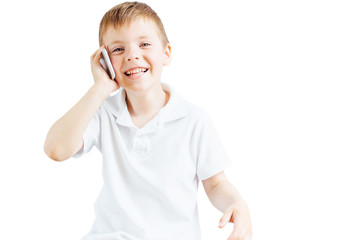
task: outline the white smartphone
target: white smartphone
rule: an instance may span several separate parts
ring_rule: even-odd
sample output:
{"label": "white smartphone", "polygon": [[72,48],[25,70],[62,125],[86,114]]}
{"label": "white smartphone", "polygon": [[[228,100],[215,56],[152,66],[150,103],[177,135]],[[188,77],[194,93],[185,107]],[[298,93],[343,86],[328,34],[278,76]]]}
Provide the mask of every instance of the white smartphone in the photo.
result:
{"label": "white smartphone", "polygon": [[108,73],[109,77],[113,80],[115,79],[115,73],[113,68],[108,54],[106,49],[104,47],[102,50],[102,56],[100,60],[100,62],[105,71]]}

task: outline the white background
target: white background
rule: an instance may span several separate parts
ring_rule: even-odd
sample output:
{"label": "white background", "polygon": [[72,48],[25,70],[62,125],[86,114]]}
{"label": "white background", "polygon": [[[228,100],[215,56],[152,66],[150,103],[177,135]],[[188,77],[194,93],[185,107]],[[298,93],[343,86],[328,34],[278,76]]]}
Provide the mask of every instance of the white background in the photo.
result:
{"label": "white background", "polygon": [[[162,80],[171,85],[184,97],[208,111],[233,162],[232,167],[226,173],[231,182],[238,188],[250,207],[255,239],[297,240],[342,239],[360,239],[360,163],[360,112],[360,70],[360,10],[355,1],[308,0],[296,1],[240,1],[148,0],[148,4],[157,12],[163,22],[172,46],[173,62],[164,71]],[[51,160],[43,153],[43,143],[50,126],[78,101],[93,83],[89,62],[90,56],[98,47],[98,25],[104,13],[119,1],[59,1],[2,1],[0,7],[0,64],[0,111],[0,147],[0,239],[78,240],[90,229],[93,219],[93,204],[102,185],[100,153],[95,150],[80,159],[73,159],[59,163]],[[232,224],[221,230],[216,227],[222,214],[211,205],[200,186],[199,191],[200,218],[204,240],[226,239],[232,229]]]}

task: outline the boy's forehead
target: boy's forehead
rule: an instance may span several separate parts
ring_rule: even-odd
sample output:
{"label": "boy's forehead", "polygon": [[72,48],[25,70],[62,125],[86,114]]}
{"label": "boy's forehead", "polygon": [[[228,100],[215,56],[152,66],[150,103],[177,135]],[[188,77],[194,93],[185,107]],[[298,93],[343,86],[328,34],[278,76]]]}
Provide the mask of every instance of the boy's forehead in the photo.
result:
{"label": "boy's forehead", "polygon": [[115,41],[119,42],[128,40],[129,39],[143,39],[147,38],[158,37],[157,31],[157,27],[153,21],[143,18],[139,18],[121,26],[111,26],[113,25],[108,26],[103,36],[104,42],[106,44],[111,44],[111,42]]}

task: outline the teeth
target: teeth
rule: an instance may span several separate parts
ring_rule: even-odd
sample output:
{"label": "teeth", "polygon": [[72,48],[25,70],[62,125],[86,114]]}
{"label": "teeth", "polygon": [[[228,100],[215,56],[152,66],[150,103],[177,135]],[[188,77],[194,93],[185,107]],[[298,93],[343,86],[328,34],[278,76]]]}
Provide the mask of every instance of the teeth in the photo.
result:
{"label": "teeth", "polygon": [[133,74],[146,71],[146,68],[135,68],[137,69],[133,69],[129,71],[124,72],[129,75],[129,74]]}

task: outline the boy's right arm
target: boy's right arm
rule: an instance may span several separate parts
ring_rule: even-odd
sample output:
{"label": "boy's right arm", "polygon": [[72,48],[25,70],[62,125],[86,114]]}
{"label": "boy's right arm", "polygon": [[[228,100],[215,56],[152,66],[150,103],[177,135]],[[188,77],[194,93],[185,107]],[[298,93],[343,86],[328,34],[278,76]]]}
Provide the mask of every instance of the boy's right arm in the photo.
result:
{"label": "boy's right arm", "polygon": [[52,159],[58,161],[62,161],[69,158],[82,148],[83,144],[83,135],[88,125],[96,112],[109,95],[120,87],[116,81],[110,79],[107,74],[102,68],[100,64],[101,51],[103,47],[101,47],[91,56],[91,67],[95,83],[81,99],[78,103],[74,106],[50,128],[44,144],[44,152]]}

